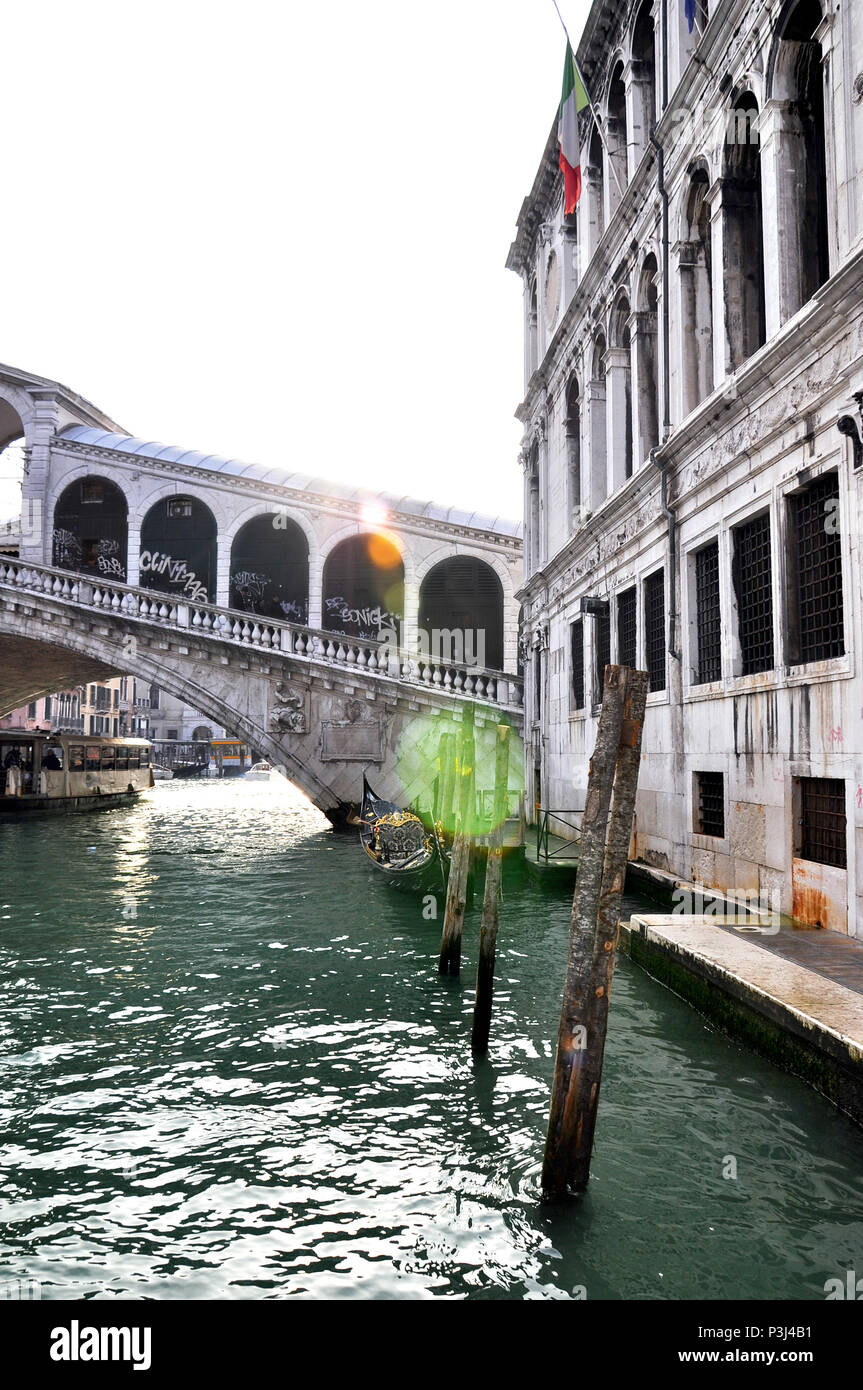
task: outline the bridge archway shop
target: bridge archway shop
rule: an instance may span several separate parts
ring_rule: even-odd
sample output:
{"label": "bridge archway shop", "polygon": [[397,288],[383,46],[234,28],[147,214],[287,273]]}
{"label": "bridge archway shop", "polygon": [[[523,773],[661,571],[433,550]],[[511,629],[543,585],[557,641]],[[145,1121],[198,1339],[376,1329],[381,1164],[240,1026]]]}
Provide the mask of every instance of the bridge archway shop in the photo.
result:
{"label": "bridge archway shop", "polygon": [[196,497],[179,495],[164,498],[153,505],[147,513],[141,526],[140,582],[143,587],[169,593],[175,597],[184,596],[193,602],[213,601],[216,595],[217,551],[217,525],[213,512]]}
{"label": "bridge archway shop", "polygon": [[405,575],[401,554],[393,541],[383,533],[371,532],[348,538],[335,546],[328,556],[324,565],[322,626],[326,631],[361,639],[379,639],[385,629],[399,629],[404,617]]}
{"label": "bridge archway shop", "polygon": [[128,531],[128,510],[125,496],[119,487],[109,479],[96,475],[86,475],[76,479],[63,490],[54,507],[52,535],[52,562],[54,566],[107,579],[125,580],[127,575]]}

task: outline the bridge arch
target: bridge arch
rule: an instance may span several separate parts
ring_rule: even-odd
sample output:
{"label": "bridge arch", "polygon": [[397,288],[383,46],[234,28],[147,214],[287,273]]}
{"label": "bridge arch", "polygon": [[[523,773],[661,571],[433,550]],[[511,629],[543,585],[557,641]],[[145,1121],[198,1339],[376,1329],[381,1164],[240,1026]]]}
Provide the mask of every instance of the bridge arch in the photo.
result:
{"label": "bridge arch", "polygon": [[[133,629],[120,620],[106,615],[106,623],[97,634],[77,624],[67,628],[52,624],[50,641],[32,638],[23,617],[0,610],[0,631],[14,635],[33,652],[33,658],[28,664],[29,669],[47,671],[46,659],[53,652],[57,654],[57,669],[66,673],[54,683],[43,679],[39,687],[24,695],[16,694],[16,704],[45,693],[46,686],[54,689],[96,678],[100,679],[121,671],[168,692],[217,725],[227,729],[285,772],[288,778],[325,814],[331,814],[339,808],[339,795],[301,759],[284,746],[250,716],[216,694],[211,682],[201,683],[162,659],[163,653],[148,653],[143,644],[129,643],[128,636]],[[82,680],[72,679],[69,661],[71,655]]]}
{"label": "bridge arch", "polygon": [[396,626],[400,629],[405,617],[406,572],[404,547],[399,537],[386,529],[364,530],[356,528],[341,539],[332,538],[323,555],[322,594],[322,626],[325,630],[363,639],[377,638],[382,630]]}
{"label": "bridge arch", "polygon": [[109,579],[126,580],[128,555],[128,505],[125,493],[112,479],[104,475],[80,471],[78,476],[67,482],[54,501],[52,516],[52,564],[56,567]]}
{"label": "bridge arch", "polygon": [[229,606],[300,623],[308,622],[309,592],[309,543],[305,529],[284,511],[260,511],[236,528],[231,544],[229,574]]}
{"label": "bridge arch", "polygon": [[[463,655],[452,659],[464,659],[464,654],[471,652],[477,665],[502,671],[504,662],[504,594],[500,577],[494,568],[483,559],[473,555],[463,554],[445,558],[429,568],[421,581],[419,596],[419,626],[433,643],[434,631],[457,633]],[[447,659],[447,652],[436,653],[432,645],[432,655]]]}
{"label": "bridge arch", "polygon": [[210,506],[192,493],[174,492],[153,503],[143,517],[140,533],[139,571],[141,587],[188,596],[190,601],[215,602],[217,597],[218,523]]}

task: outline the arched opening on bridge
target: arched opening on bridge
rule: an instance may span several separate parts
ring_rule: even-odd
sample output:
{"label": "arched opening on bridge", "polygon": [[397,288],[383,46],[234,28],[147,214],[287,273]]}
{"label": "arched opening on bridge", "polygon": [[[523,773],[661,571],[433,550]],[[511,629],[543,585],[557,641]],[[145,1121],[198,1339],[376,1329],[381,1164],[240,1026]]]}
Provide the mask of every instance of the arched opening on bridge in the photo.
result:
{"label": "arched opening on bridge", "polygon": [[173,496],[161,500],[152,506],[145,516],[141,531],[140,582],[142,586],[194,602],[214,601],[216,588],[217,558],[217,530],[215,518],[209,508],[195,497]]}
{"label": "arched opening on bridge", "polygon": [[361,639],[379,639],[382,629],[395,628],[402,623],[404,608],[404,569],[399,551],[392,541],[380,533],[366,533],[343,541],[334,548],[325,562],[323,578],[323,628],[329,632]]}
{"label": "arched opening on bridge", "polygon": [[52,540],[52,563],[55,567],[90,574],[99,578],[125,581],[127,572],[127,554],[128,512],[126,499],[120,488],[110,480],[89,474],[69,484],[60,495],[54,509]]}
{"label": "arched opening on bridge", "polygon": [[440,561],[422,580],[419,601],[419,624],[423,641],[427,643],[431,659],[450,660],[498,670],[503,669],[503,592],[500,579],[492,567],[482,560],[467,556],[456,556]]}
{"label": "arched opening on bridge", "polygon": [[193,729],[191,737],[193,741],[199,741],[210,742],[213,738],[213,730],[211,726],[202,724],[197,726]]}
{"label": "arched opening on bridge", "polygon": [[232,544],[230,571],[230,605],[234,608],[300,623],[308,619],[309,549],[306,535],[297,522],[282,513],[270,513],[253,518],[240,528]]}

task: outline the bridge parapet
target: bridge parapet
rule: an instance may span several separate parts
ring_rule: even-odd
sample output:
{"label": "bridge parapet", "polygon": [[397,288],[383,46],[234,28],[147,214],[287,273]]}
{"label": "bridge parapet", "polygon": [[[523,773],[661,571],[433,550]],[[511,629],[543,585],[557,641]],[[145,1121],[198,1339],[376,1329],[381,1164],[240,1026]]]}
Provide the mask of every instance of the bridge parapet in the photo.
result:
{"label": "bridge parapet", "polygon": [[523,680],[514,674],[435,659],[409,652],[388,641],[360,640],[304,625],[264,617],[208,603],[186,602],[180,598],[116,581],[94,580],[71,571],[21,560],[0,560],[0,586],[34,595],[46,595],[56,602],[95,612],[106,612],[163,628],[212,638],[232,645],[283,654],[304,663],[353,670],[403,685],[419,687],[443,697],[477,701],[504,709],[519,723],[523,704]]}

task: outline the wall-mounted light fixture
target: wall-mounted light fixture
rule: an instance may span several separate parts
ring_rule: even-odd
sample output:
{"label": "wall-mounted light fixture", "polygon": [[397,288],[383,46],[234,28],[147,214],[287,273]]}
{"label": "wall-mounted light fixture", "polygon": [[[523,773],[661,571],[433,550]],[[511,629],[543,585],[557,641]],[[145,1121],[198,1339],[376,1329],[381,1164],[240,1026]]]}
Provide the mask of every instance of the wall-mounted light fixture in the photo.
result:
{"label": "wall-mounted light fixture", "polygon": [[840,433],[850,438],[852,443],[853,459],[853,465],[855,469],[863,467],[863,439],[860,434],[863,430],[863,391],[854,393],[853,398],[857,406],[859,421],[851,414],[844,414],[838,418],[837,427]]}

